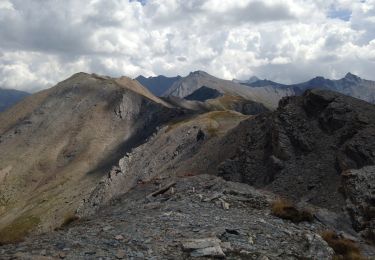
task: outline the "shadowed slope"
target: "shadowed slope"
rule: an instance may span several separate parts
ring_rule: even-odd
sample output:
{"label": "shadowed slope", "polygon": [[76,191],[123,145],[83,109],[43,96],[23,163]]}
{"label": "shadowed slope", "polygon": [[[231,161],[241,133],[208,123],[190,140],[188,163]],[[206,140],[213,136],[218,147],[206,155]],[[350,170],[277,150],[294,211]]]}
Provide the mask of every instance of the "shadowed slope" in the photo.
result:
{"label": "shadowed slope", "polygon": [[[112,162],[116,161],[134,146],[139,144],[152,133],[157,126],[178,115],[180,111],[171,109],[154,101],[159,101],[140,86],[131,85],[132,80],[123,78],[119,83],[112,79],[83,73],[78,73],[54,87],[31,96],[11,109],[0,115],[0,234],[1,242],[10,242],[18,237],[6,237],[7,234],[20,233],[20,238],[38,226],[40,230],[47,230],[58,226],[73,214],[79,203],[103,174],[110,169]],[[16,223],[25,223],[24,219],[33,219],[32,224],[24,226]]]}

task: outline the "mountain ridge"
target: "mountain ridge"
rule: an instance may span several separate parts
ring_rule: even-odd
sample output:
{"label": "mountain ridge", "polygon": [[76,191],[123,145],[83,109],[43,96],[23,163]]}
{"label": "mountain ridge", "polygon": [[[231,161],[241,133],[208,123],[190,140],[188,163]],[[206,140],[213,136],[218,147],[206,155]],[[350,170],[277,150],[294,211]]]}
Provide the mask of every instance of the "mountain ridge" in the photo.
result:
{"label": "mountain ridge", "polygon": [[[162,124],[185,113],[181,110],[167,106],[164,102],[155,97],[150,97],[146,89],[136,81],[129,78],[123,78],[118,82],[114,79],[86,73],[77,73],[53,87],[31,95],[8,110],[0,114],[0,191],[0,243],[20,239],[29,232],[48,231],[61,225],[68,217],[73,215],[80,201],[75,198],[83,198],[103,175],[107,173],[116,161],[133,147],[141,144]],[[36,220],[18,229],[12,229],[28,219]],[[147,96],[140,95],[143,91]]]}
{"label": "mountain ridge", "polygon": [[0,112],[4,111],[20,101],[26,97],[30,95],[30,93],[23,91],[13,89],[1,88],[0,86]]}
{"label": "mountain ridge", "polygon": [[[159,95],[168,96],[174,96],[182,98],[191,94],[198,89],[202,87],[211,88],[225,94],[236,95],[257,102],[265,104],[268,108],[275,109],[279,100],[284,96],[301,95],[305,90],[315,88],[323,88],[335,91],[364,100],[371,103],[375,103],[375,82],[370,80],[363,79],[349,72],[342,79],[333,80],[318,76],[305,82],[290,84],[283,84],[265,79],[260,79],[254,76],[249,79],[244,81],[236,80],[231,81],[218,78],[211,75],[204,71],[199,70],[191,72],[185,77],[177,76],[170,81],[171,84],[169,88],[164,87],[160,89]],[[158,84],[151,81],[146,84],[154,91],[158,88]],[[249,89],[244,89],[241,85],[249,86]]]}
{"label": "mountain ridge", "polygon": [[141,75],[135,78],[135,80],[136,80],[149,89],[154,95],[158,96],[162,96],[162,95],[166,90],[170,88],[173,83],[181,78],[180,76],[172,77],[168,77],[161,75],[153,77],[149,77],[147,78]]}

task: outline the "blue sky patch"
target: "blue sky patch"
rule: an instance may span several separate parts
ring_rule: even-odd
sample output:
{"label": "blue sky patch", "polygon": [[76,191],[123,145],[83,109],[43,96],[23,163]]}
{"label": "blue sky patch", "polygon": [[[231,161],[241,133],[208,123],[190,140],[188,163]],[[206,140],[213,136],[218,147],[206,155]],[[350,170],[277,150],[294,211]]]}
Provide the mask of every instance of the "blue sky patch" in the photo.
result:
{"label": "blue sky patch", "polygon": [[141,3],[143,5],[145,5],[147,1],[148,0],[128,0],[131,2],[137,1]]}
{"label": "blue sky patch", "polygon": [[328,17],[335,19],[340,19],[345,21],[349,21],[351,17],[352,12],[350,10],[342,9],[337,9],[333,7],[332,6],[328,13]]}

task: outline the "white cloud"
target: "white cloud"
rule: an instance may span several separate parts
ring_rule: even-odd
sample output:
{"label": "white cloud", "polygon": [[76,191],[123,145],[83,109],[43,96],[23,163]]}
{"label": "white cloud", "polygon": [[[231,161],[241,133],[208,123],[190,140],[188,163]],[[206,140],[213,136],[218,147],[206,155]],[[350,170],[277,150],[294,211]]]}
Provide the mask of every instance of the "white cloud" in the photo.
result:
{"label": "white cloud", "polygon": [[260,77],[276,80],[287,83],[305,80],[317,75],[328,77],[340,77],[350,70],[365,78],[374,79],[372,69],[375,65],[375,0],[360,1],[338,0],[220,0],[147,0],[143,6],[139,1],[117,0],[82,0],[47,1],[0,0],[0,7],[0,30],[0,86],[29,90],[36,90],[50,86],[78,71],[84,71],[115,76],[126,75],[130,76],[164,74],[169,75],[186,74],[193,70],[204,70],[219,77],[244,79],[254,74]]}

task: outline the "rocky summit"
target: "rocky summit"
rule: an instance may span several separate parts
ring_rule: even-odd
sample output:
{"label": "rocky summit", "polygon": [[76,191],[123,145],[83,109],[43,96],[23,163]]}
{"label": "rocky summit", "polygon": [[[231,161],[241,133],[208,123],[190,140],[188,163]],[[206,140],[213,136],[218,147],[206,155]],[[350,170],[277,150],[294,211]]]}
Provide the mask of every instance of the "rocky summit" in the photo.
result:
{"label": "rocky summit", "polygon": [[[199,70],[186,77],[168,80],[169,87],[164,97],[157,97],[137,81],[127,77],[115,78],[93,74],[78,73],[53,87],[29,96],[0,115],[0,259],[271,259],[375,259],[375,168],[375,106],[368,102],[325,89],[309,89],[295,97],[288,87],[274,85],[270,87],[243,85],[235,82],[220,80]],[[353,75],[347,75],[347,81],[358,81]]]}

